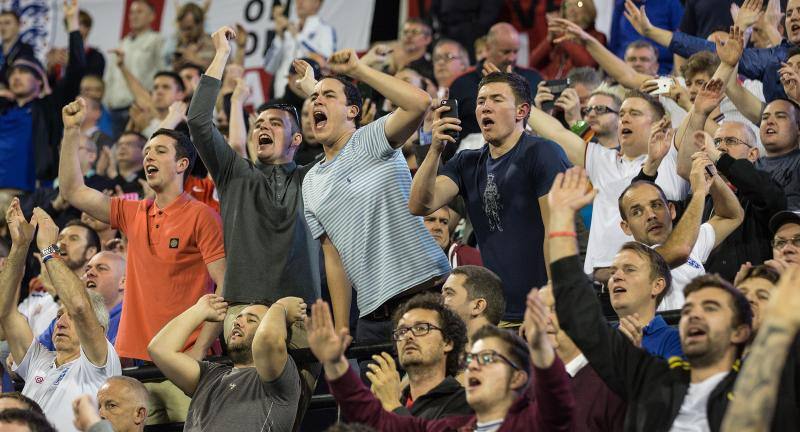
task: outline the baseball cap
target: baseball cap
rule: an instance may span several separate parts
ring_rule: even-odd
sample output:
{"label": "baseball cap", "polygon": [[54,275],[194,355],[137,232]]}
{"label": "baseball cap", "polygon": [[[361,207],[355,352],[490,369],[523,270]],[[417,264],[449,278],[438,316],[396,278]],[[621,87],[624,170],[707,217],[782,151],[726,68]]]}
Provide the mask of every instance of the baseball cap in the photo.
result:
{"label": "baseball cap", "polygon": [[770,220],[768,225],[770,230],[773,234],[782,226],[788,223],[794,223],[800,225],[800,211],[780,211],[773,216]]}

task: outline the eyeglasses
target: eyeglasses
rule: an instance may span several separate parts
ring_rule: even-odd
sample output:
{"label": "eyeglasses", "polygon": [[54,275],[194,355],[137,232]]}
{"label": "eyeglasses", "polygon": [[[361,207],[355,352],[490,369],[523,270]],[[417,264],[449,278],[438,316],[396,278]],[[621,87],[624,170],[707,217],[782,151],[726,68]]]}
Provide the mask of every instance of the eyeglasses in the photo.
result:
{"label": "eyeglasses", "polygon": [[422,34],[428,34],[428,32],[424,30],[420,29],[406,29],[402,30],[402,35],[405,36],[414,36]]}
{"label": "eyeglasses", "polygon": [[718,148],[722,145],[725,145],[725,147],[731,147],[735,145],[743,145],[751,148],[752,146],[746,142],[737,138],[733,137],[720,137],[713,140],[714,145]]}
{"label": "eyeglasses", "polygon": [[594,106],[588,106],[581,109],[581,113],[584,117],[593,111],[598,115],[602,115],[607,113],[611,113],[618,114],[618,112],[606,106],[600,105]]}
{"label": "eyeglasses", "polygon": [[434,55],[432,58],[432,62],[435,63],[441,62],[448,63],[453,60],[460,59],[459,55],[448,53],[447,54],[439,55]]}
{"label": "eyeglasses", "polygon": [[405,339],[409,331],[416,337],[420,337],[428,334],[432,330],[437,330],[441,331],[441,328],[435,326],[429,323],[418,323],[409,327],[407,326],[399,327],[392,332],[392,339],[395,341],[399,341]]}
{"label": "eyeglasses", "polygon": [[300,119],[297,110],[293,105],[282,103],[273,103],[267,105],[261,112],[271,109],[275,109],[287,112],[288,113],[293,116],[293,118],[298,126],[301,125]]}
{"label": "eyeglasses", "polygon": [[511,360],[499,353],[493,350],[485,350],[477,353],[466,353],[462,355],[462,363],[464,367],[468,367],[473,361],[477,361],[478,365],[484,366],[496,362],[498,359],[503,361],[516,370],[520,370],[520,367]]}
{"label": "eyeglasses", "polygon": [[782,250],[787,244],[791,243],[795,248],[800,248],[800,236],[797,236],[790,239],[774,238],[771,243],[773,248],[778,250]]}

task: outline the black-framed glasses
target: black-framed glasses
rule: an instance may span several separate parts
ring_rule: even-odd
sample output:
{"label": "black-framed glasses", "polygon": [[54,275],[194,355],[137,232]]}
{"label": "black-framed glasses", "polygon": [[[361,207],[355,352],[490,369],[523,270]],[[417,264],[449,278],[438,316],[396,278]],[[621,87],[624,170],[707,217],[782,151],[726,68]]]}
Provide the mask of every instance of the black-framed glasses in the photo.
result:
{"label": "black-framed glasses", "polygon": [[403,326],[399,327],[392,332],[392,339],[397,342],[406,338],[409,331],[416,337],[420,337],[428,334],[432,330],[437,330],[441,331],[441,328],[438,327],[429,323],[417,323],[411,326]]}
{"label": "black-framed glasses", "polygon": [[302,124],[299,117],[296,107],[290,104],[282,103],[271,103],[264,107],[264,108],[261,112],[271,109],[275,109],[279,110],[284,111],[292,115],[298,127]]}
{"label": "black-framed glasses", "polygon": [[731,147],[735,145],[743,145],[751,148],[752,146],[746,142],[740,139],[733,137],[718,137],[713,140],[715,147],[718,148],[722,145],[725,145],[725,147]]}
{"label": "black-framed glasses", "polygon": [[789,239],[779,238],[773,238],[771,243],[773,248],[778,250],[782,250],[787,244],[791,243],[795,248],[800,248],[800,236],[796,236]]}
{"label": "black-framed glasses", "polygon": [[598,115],[602,115],[607,113],[611,113],[618,114],[618,111],[616,111],[607,106],[601,105],[596,105],[594,106],[588,106],[581,109],[581,113],[584,117],[593,111]]}
{"label": "black-framed glasses", "polygon": [[469,352],[462,354],[462,364],[466,369],[473,361],[477,361],[478,365],[484,366],[496,362],[498,359],[506,363],[517,371],[522,369],[514,362],[505,356],[493,350],[489,349],[474,353]]}
{"label": "black-framed glasses", "polygon": [[434,55],[432,58],[432,63],[436,63],[441,62],[448,63],[452,61],[460,58],[458,55],[450,53],[445,53],[447,54]]}

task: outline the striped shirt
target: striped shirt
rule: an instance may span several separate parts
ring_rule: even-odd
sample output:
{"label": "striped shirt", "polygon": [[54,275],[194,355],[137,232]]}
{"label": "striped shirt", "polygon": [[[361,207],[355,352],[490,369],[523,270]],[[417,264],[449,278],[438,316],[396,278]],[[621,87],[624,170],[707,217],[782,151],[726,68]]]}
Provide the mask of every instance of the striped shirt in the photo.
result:
{"label": "striped shirt", "polygon": [[347,275],[357,293],[357,304],[362,317],[372,312],[385,302],[400,293],[432,278],[448,274],[450,268],[447,258],[423,225],[422,218],[411,215],[407,207],[411,184],[410,172],[400,150],[391,148],[384,131],[387,115],[357,130],[339,153],[330,161],[321,161],[308,172],[304,180],[302,190],[305,216],[314,239],[327,234],[338,251]]}

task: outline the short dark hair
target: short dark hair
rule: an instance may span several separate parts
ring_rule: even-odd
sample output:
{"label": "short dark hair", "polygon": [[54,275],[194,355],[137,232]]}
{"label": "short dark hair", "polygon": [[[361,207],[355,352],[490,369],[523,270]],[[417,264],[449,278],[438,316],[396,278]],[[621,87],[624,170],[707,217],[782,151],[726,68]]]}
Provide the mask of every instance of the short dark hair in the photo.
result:
{"label": "short dark hair", "polygon": [[731,325],[734,327],[744,324],[752,328],[752,311],[749,302],[745,296],[730,283],[716,274],[706,274],[693,278],[684,288],[684,295],[687,299],[690,294],[706,288],[718,288],[727,292],[731,297],[731,307],[734,316]]}
{"label": "short dark hair", "polygon": [[343,75],[334,74],[323,77],[323,79],[329,78],[339,81],[343,86],[347,106],[353,105],[358,107],[358,112],[354,120],[355,126],[359,128],[362,115],[362,107],[363,103],[362,96],[358,88],[351,79]]}
{"label": "short dark hair", "polygon": [[43,411],[38,403],[32,399],[26,396],[19,392],[9,392],[7,393],[0,393],[0,399],[4,398],[13,399],[21,402],[26,405],[28,409],[39,414],[44,415]]}
{"label": "short dark hair", "polygon": [[83,222],[79,219],[73,219],[66,223],[64,227],[65,228],[73,226],[77,226],[86,229],[87,247],[95,247],[97,254],[102,250],[100,237],[97,232],[88,225]]}
{"label": "short dark hair", "polygon": [[176,141],[174,145],[176,152],[175,161],[185,157],[189,160],[189,164],[184,174],[184,179],[190,175],[196,160],[196,151],[194,146],[189,137],[181,132],[170,129],[160,128],[150,137],[151,140],[156,137],[161,135],[165,135]]}
{"label": "short dark hair", "polygon": [[505,311],[506,304],[501,279],[492,271],[484,267],[472,265],[462,265],[452,269],[451,275],[464,275],[464,286],[467,292],[467,299],[472,300],[482,298],[486,300],[487,306],[484,314],[487,320],[495,326],[499,323]]}
{"label": "short dark hair", "polygon": [[291,134],[302,133],[299,114],[295,106],[281,102],[278,98],[278,100],[271,101],[261,105],[258,110],[259,114],[267,110],[272,109],[278,110],[287,113],[290,120],[290,130]]}
{"label": "short dark hair", "polygon": [[[478,88],[479,91],[482,87],[491,83],[504,83],[509,85],[514,96],[516,105],[525,104],[532,106],[531,86],[525,78],[515,73],[499,72],[493,72],[483,77],[479,83]],[[524,123],[527,124],[529,113],[524,120]]]}
{"label": "short dark hair", "polygon": [[644,180],[638,180],[633,182],[625,188],[618,198],[618,207],[622,220],[627,222],[627,218],[623,204],[623,198],[628,191],[632,189],[636,188],[640,186],[651,186],[657,189],[661,197],[668,206],[669,202],[662,188],[656,183]]}
{"label": "short dark hair", "polygon": [[167,71],[159,71],[154,75],[154,79],[160,77],[167,77],[171,78],[175,81],[176,85],[181,92],[185,92],[185,86],[182,79],[178,73],[171,71]]}
{"label": "short dark hair", "polygon": [[195,63],[189,62],[185,62],[180,65],[177,69],[177,73],[181,73],[180,72],[186,69],[193,69],[197,71],[198,75],[202,75],[204,73],[204,69],[199,65]]}
{"label": "short dark hair", "polygon": [[626,46],[625,51],[629,49],[634,49],[647,48],[652,51],[657,62],[658,58],[658,51],[656,47],[651,43],[643,39],[639,39],[630,43]]}
{"label": "short dark hair", "polygon": [[4,15],[8,15],[13,17],[16,21],[18,25],[20,22],[20,15],[16,12],[12,10],[8,9],[0,11],[0,16]]}
{"label": "short dark hair", "polygon": [[426,21],[420,18],[416,17],[411,17],[413,18],[408,18],[404,23],[403,25],[408,24],[414,24],[423,26],[426,30],[426,35],[431,36],[432,34],[432,28],[430,24]]}
{"label": "short dark hair", "polygon": [[32,432],[56,432],[56,430],[48,421],[45,416],[34,411],[14,408],[0,411],[0,423],[24,424]]}
{"label": "short dark hair", "polygon": [[464,351],[467,340],[467,332],[466,325],[457,314],[442,304],[441,298],[438,294],[430,293],[423,293],[414,296],[406,302],[401,305],[393,314],[393,327],[396,328],[399,321],[406,312],[415,309],[421,309],[435,311],[438,315],[439,325],[443,339],[447,342],[451,342],[453,346],[452,350],[446,354],[446,374],[450,376],[456,376],[460,369],[459,364],[461,355]]}
{"label": "short dark hair", "polygon": [[640,242],[631,241],[626,243],[620,248],[620,252],[626,250],[633,252],[649,262],[650,276],[651,282],[660,277],[665,280],[665,288],[656,296],[656,306],[657,308],[670,289],[672,281],[671,271],[669,266],[660,254],[654,249]]}
{"label": "short dark hair", "polygon": [[91,29],[93,25],[93,20],[90,14],[81,8],[79,11],[79,23]]}
{"label": "short dark hair", "polygon": [[529,350],[527,342],[517,335],[508,330],[501,329],[493,325],[485,325],[476,331],[472,336],[472,342],[473,346],[479,340],[490,338],[496,338],[502,340],[508,347],[508,354],[511,360],[522,370],[527,373],[529,378],[531,371]]}
{"label": "short dark hair", "polygon": [[713,76],[720,62],[719,58],[716,54],[709,51],[699,51],[690,56],[681,66],[680,69],[681,74],[684,78],[689,79],[699,73],[705,72],[709,77]]}
{"label": "short dark hair", "polygon": [[769,266],[761,264],[761,265],[753,266],[746,270],[744,274],[739,283],[740,284],[750,279],[754,279],[758,278],[767,280],[773,284],[777,284],[780,278],[780,274],[776,270]]}
{"label": "short dark hair", "polygon": [[625,96],[625,100],[632,98],[639,98],[645,100],[648,104],[653,112],[654,116],[653,120],[656,121],[661,119],[666,113],[665,109],[657,98],[649,94],[643,92],[637,89],[634,89],[627,92]]}
{"label": "short dark hair", "polygon": [[179,21],[183,20],[187,15],[191,15],[196,23],[201,24],[205,21],[205,11],[197,3],[189,2],[182,5],[178,10],[176,14],[176,20]]}
{"label": "short dark hair", "polygon": [[139,132],[132,130],[124,130],[120,135],[120,137],[127,135],[131,135],[137,137],[141,142],[143,147],[145,143],[146,143],[148,139],[143,135]]}
{"label": "short dark hair", "polygon": [[787,103],[793,107],[795,119],[795,124],[800,126],[800,105],[793,101],[787,98],[778,97],[773,99],[766,103],[765,107],[777,101],[783,101]]}

